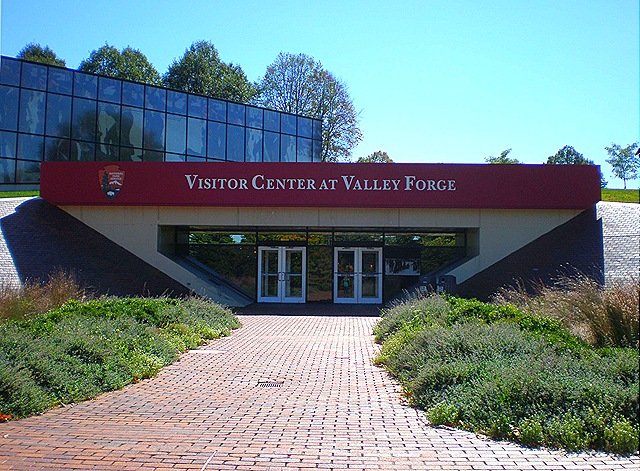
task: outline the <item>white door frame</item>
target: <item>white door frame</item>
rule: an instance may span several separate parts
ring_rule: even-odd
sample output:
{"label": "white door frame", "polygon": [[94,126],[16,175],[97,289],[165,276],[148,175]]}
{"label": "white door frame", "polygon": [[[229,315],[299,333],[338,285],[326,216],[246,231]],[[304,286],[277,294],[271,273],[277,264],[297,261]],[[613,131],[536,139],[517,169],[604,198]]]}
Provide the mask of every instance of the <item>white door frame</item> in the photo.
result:
{"label": "white door frame", "polygon": [[[369,304],[382,304],[382,247],[334,247],[334,284],[333,291],[334,303]],[[341,251],[348,251],[353,253],[354,261],[354,266],[352,271],[342,272],[338,272],[338,253]],[[362,268],[363,253],[375,253],[377,256],[377,265],[378,271],[371,273],[363,273]],[[339,278],[343,276],[343,282],[345,276],[350,277],[353,283],[353,297],[339,297]],[[363,277],[375,277],[377,297],[367,297],[363,296]]]}
{"label": "white door frame", "polygon": [[[306,247],[270,246],[258,246],[258,253],[257,301],[268,303],[306,303]],[[277,264],[277,296],[267,296],[262,293],[263,269],[263,253],[267,251],[277,252],[278,261]],[[287,268],[287,255],[294,252],[300,252],[302,256],[302,262],[301,273],[290,273]],[[287,289],[292,279],[292,275],[301,277],[301,296],[287,296]]]}

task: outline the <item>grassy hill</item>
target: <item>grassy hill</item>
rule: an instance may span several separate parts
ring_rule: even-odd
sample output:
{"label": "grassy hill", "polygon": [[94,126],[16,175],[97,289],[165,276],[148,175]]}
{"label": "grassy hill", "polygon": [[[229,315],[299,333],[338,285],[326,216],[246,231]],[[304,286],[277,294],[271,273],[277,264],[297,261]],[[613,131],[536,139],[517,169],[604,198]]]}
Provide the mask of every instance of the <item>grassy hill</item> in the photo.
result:
{"label": "grassy hill", "polygon": [[640,193],[638,189],[612,189],[604,188],[601,192],[601,201],[613,202],[640,203]]}

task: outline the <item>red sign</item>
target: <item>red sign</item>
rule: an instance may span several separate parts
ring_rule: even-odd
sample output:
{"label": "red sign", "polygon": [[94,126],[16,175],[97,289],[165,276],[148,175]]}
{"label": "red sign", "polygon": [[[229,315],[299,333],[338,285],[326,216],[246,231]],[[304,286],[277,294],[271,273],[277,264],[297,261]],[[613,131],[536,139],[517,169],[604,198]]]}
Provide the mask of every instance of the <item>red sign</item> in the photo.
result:
{"label": "red sign", "polygon": [[598,167],[574,165],[399,164],[259,163],[67,162],[44,162],[41,171],[41,195],[55,205],[121,205],[277,207],[421,208],[587,209],[600,199]]}

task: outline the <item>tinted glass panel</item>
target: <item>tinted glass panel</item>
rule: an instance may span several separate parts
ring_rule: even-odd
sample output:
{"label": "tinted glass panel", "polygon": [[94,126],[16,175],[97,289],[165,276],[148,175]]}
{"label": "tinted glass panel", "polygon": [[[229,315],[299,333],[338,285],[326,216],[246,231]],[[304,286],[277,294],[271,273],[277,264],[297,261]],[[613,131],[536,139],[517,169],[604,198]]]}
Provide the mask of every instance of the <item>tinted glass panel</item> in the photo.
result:
{"label": "tinted glass panel", "polygon": [[164,160],[164,153],[160,151],[152,150],[145,149],[143,152],[143,161],[147,162],[150,161],[159,162]]}
{"label": "tinted glass panel", "polygon": [[38,183],[40,176],[40,162],[17,161],[17,183]]}
{"label": "tinted glass panel", "polygon": [[167,111],[173,113],[185,115],[186,111],[187,96],[185,93],[174,91],[167,91]]}
{"label": "tinted glass panel", "polygon": [[297,140],[297,162],[312,162],[312,143],[311,139],[299,137]]}
{"label": "tinted glass panel", "polygon": [[34,88],[40,90],[45,90],[47,82],[47,68],[42,65],[35,64],[23,62],[21,83],[23,87]]}
{"label": "tinted glass panel", "polygon": [[19,85],[20,81],[20,61],[8,59],[3,57],[0,63],[0,83],[10,85]]}
{"label": "tinted glass panel", "polygon": [[182,116],[167,114],[167,137],[166,148],[167,152],[170,152],[178,154],[184,154],[186,151],[186,117]]}
{"label": "tinted glass panel", "polygon": [[100,144],[97,149],[96,160],[118,160],[118,149],[113,147],[118,145],[120,141],[120,106],[115,104],[99,103],[98,108],[98,139]]}
{"label": "tinted glass panel", "polygon": [[142,161],[142,149],[131,148],[125,147],[120,147],[120,161]]}
{"label": "tinted glass panel", "polygon": [[52,138],[50,137],[45,139],[45,154],[44,158],[48,161],[66,161],[70,160],[70,141],[67,139]]}
{"label": "tinted glass panel", "polygon": [[313,120],[313,138],[319,140],[321,140],[322,136],[322,121],[320,120]]}
{"label": "tinted glass panel", "polygon": [[110,78],[100,77],[99,84],[99,89],[98,96],[100,100],[107,101],[115,103],[120,103],[121,99],[121,81]]}
{"label": "tinted glass panel", "polygon": [[166,90],[158,87],[146,86],[145,89],[145,108],[156,110],[163,111],[165,110]]}
{"label": "tinted glass panel", "polygon": [[165,161],[168,162],[184,162],[185,160],[185,155],[183,154],[178,154],[166,153],[165,156]]}
{"label": "tinted glass panel", "polygon": [[144,115],[144,147],[148,149],[157,150],[162,150],[164,147],[164,113],[153,111],[145,110]]}
{"label": "tinted glass panel", "polygon": [[187,153],[191,155],[204,157],[206,154],[206,142],[207,138],[206,133],[206,121],[201,119],[193,118],[188,118],[188,140]]}
{"label": "tinted glass panel", "polygon": [[278,132],[280,131],[280,113],[274,111],[268,110],[264,110],[264,129],[266,130]]}
{"label": "tinted glass panel", "polygon": [[0,158],[5,157],[16,158],[16,134],[12,132],[6,132],[0,131]]}
{"label": "tinted glass panel", "polygon": [[206,162],[206,157],[202,157],[190,155],[187,156],[187,161],[192,162]]}
{"label": "tinted glass panel", "polygon": [[263,125],[263,110],[259,108],[247,107],[247,126],[255,128],[262,129]]}
{"label": "tinted glass panel", "polygon": [[322,160],[322,145],[321,141],[315,140],[313,140],[313,153],[312,160],[315,162],[321,162]]}
{"label": "tinted glass panel", "polygon": [[286,114],[282,114],[281,117],[282,132],[289,134],[296,134],[296,116]]}
{"label": "tinted glass panel", "polygon": [[71,94],[73,86],[73,75],[72,71],[68,70],[51,67],[48,73],[48,91],[53,92],[67,94]]}
{"label": "tinted glass panel", "polygon": [[18,139],[17,156],[19,159],[34,160],[40,161],[43,157],[44,143],[44,138],[41,136],[36,136],[24,134],[19,134]]}
{"label": "tinted glass panel", "polygon": [[81,141],[71,141],[71,148],[70,152],[71,160],[84,161],[91,161],[95,160],[95,144]]}
{"label": "tinted glass panel", "polygon": [[127,82],[122,82],[122,103],[128,105],[142,107],[144,103],[144,86],[140,84]]}
{"label": "tinted glass panel", "polygon": [[122,107],[121,128],[120,141],[121,145],[138,148],[142,147],[142,136],[143,114],[142,110],[136,108]]}
{"label": "tinted glass panel", "polygon": [[248,161],[258,162],[262,161],[262,131],[260,130],[248,128],[246,131],[246,156],[245,160]]}
{"label": "tinted glass panel", "polygon": [[309,302],[331,302],[333,295],[333,248],[327,247],[316,246],[307,248],[308,255],[307,257],[308,269],[307,273],[308,283],[307,297]]}
{"label": "tinted glass panel", "polygon": [[208,102],[209,106],[208,107],[208,119],[224,122],[226,122],[226,117],[227,103],[222,101],[213,99],[209,99]]}
{"label": "tinted glass panel", "polygon": [[275,162],[279,161],[280,139],[280,134],[273,132],[264,131],[264,151],[263,160],[266,162]]}
{"label": "tinted glass panel", "polygon": [[16,162],[15,160],[11,160],[0,158],[0,183],[13,183],[15,180],[15,168]]}
{"label": "tinted glass panel", "polygon": [[244,161],[244,128],[238,126],[228,125],[227,128],[227,160],[234,161]]}
{"label": "tinted glass panel", "polygon": [[96,113],[96,101],[78,98],[73,98],[72,129],[72,137],[90,141],[95,141]]}
{"label": "tinted glass panel", "polygon": [[87,98],[91,98],[95,99],[97,96],[97,76],[94,76],[78,72],[75,72],[74,77],[74,95]]}
{"label": "tinted glass panel", "polygon": [[21,93],[19,123],[19,130],[21,131],[33,133],[44,134],[45,102],[45,93],[43,92],[22,89]]}
{"label": "tinted glass panel", "polygon": [[0,129],[13,130],[17,130],[18,114],[18,88],[0,85]]}
{"label": "tinted glass panel", "polygon": [[207,99],[200,96],[188,95],[188,112],[189,116],[204,118],[208,117],[207,116]]}
{"label": "tinted glass panel", "polygon": [[302,117],[297,117],[298,131],[298,135],[303,137],[312,138],[312,120],[308,118]]}
{"label": "tinted glass panel", "polygon": [[208,149],[207,154],[209,158],[225,160],[226,135],[226,125],[218,122],[208,122]]}
{"label": "tinted glass panel", "polygon": [[49,94],[47,99],[46,126],[46,134],[61,137],[70,137],[71,117],[71,97],[65,95]]}
{"label": "tinted glass panel", "polygon": [[232,103],[228,103],[228,122],[232,124],[245,125],[245,106],[243,105]]}
{"label": "tinted glass panel", "polygon": [[285,162],[296,162],[296,137],[287,135],[281,135],[281,154],[280,161]]}

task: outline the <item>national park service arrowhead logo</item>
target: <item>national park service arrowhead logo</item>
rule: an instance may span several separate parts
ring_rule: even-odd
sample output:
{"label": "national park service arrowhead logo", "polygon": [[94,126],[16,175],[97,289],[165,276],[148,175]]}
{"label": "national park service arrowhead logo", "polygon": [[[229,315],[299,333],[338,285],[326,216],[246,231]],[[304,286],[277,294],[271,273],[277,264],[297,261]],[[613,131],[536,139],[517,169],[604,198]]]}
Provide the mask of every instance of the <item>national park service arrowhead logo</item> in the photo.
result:
{"label": "national park service arrowhead logo", "polygon": [[124,184],[125,172],[117,165],[107,165],[98,172],[100,187],[107,198],[112,199],[116,197],[121,190]]}

